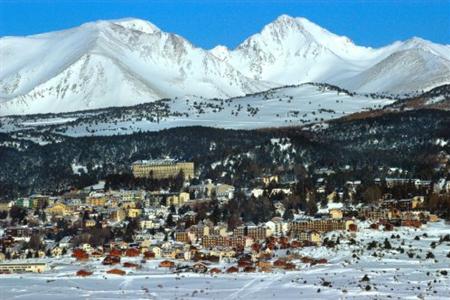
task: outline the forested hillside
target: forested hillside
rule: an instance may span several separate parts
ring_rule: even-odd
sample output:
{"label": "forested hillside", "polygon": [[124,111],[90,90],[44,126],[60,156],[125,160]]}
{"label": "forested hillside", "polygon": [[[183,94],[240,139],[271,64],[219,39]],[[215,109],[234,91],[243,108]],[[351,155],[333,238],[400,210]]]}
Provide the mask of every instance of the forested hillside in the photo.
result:
{"label": "forested hillside", "polygon": [[51,134],[47,137],[51,142],[44,145],[5,134],[0,134],[0,193],[3,198],[33,192],[57,192],[90,184],[110,174],[130,173],[130,163],[139,159],[170,157],[195,162],[197,171],[201,178],[219,179],[243,187],[246,182],[264,173],[313,171],[322,167],[338,169],[348,165],[353,170],[368,170],[363,173],[370,177],[382,175],[384,168],[395,167],[410,171],[408,175],[432,179],[445,169],[449,149],[450,131],[450,112],[434,110],[419,110],[379,116],[373,118],[330,122],[325,128],[290,128],[255,130],[230,130],[201,127],[185,127],[146,133],[105,137],[87,137],[73,138]]}

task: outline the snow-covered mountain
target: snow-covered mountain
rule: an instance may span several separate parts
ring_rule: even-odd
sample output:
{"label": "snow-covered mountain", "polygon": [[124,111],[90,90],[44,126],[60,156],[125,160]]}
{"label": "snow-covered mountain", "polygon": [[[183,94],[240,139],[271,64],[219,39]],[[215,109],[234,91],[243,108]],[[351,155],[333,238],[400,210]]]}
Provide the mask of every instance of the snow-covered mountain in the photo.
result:
{"label": "snow-covered mountain", "polygon": [[5,65],[0,72],[0,91],[1,113],[22,113],[57,112],[114,106],[130,105],[158,99],[190,94],[206,97],[216,97],[225,98],[268,89],[273,85],[247,78],[234,68],[220,60],[208,52],[195,46],[178,35],[163,32],[152,24],[141,20],[128,19],[116,21],[102,21],[86,24],[74,29],[26,37],[5,37],[0,40],[0,58]]}
{"label": "snow-covered mountain", "polygon": [[303,18],[294,18],[284,15],[264,27],[261,32],[250,37],[232,51],[220,45],[211,50],[205,50],[197,47],[178,35],[165,32],[147,21],[136,19],[126,19],[88,23],[72,29],[24,37],[0,37],[0,115],[71,111],[116,106],[132,105],[164,98],[171,98],[193,95],[208,98],[229,98],[266,90],[274,87],[311,82],[331,83],[354,91],[369,93],[408,93],[420,90],[425,90],[450,82],[450,46],[436,44],[417,38],[376,49],[354,45],[348,38],[336,35]]}
{"label": "snow-covered mountain", "polygon": [[450,82],[450,46],[435,44],[419,38],[413,38],[404,42],[397,42],[382,48],[376,49],[358,46],[346,37],[336,35],[303,18],[293,18],[283,14],[273,22],[265,26],[261,32],[250,37],[241,44],[234,50],[229,50],[223,46],[219,46],[211,50],[213,54],[240,70],[245,75],[254,79],[274,82],[281,85],[305,82],[324,82],[334,84],[354,91],[370,93],[375,92],[392,93],[396,94],[424,90]]}

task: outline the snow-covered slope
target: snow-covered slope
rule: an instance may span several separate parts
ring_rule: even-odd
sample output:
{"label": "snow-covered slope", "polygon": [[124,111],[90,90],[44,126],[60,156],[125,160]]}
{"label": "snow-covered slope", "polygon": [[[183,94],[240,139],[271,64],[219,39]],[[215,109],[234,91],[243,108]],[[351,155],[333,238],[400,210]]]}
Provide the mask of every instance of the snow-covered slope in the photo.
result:
{"label": "snow-covered slope", "polygon": [[113,106],[130,105],[163,98],[192,94],[197,96],[226,98],[271,88],[270,84],[249,79],[228,64],[222,62],[205,50],[196,47],[178,35],[162,32],[154,25],[141,20],[128,19],[116,21],[88,23],[76,28],[64,31],[21,38],[12,38],[8,37],[0,39],[0,56],[5,65],[0,72],[0,114],[57,112]]}
{"label": "snow-covered slope", "polygon": [[232,51],[221,45],[209,51],[197,47],[178,35],[165,32],[147,21],[136,19],[126,19],[88,23],[72,29],[24,37],[0,37],[0,115],[72,111],[117,106],[131,105],[166,98],[193,96],[224,99],[262,91],[275,87],[308,82],[321,82],[333,84],[351,90],[368,93],[408,93],[428,89],[450,82],[450,46],[436,44],[417,38],[376,49],[358,46],[345,37],[336,35],[305,19],[282,15],[273,22],[265,26],[261,32],[250,37]]}
{"label": "snow-covered slope", "polygon": [[175,99],[168,99],[131,107],[115,108],[86,112],[78,112],[55,115],[35,115],[11,117],[0,117],[0,132],[26,131],[35,129],[45,131],[50,130],[56,133],[73,136],[128,134],[141,131],[156,131],[169,128],[198,125],[221,128],[242,129],[251,129],[272,127],[297,126],[315,123],[326,126],[323,122],[357,112],[378,109],[395,101],[383,98],[375,99],[365,95],[347,93],[332,86],[313,84],[302,84],[304,85],[278,88],[246,96],[223,100],[219,99],[205,99],[197,97],[186,97]]}

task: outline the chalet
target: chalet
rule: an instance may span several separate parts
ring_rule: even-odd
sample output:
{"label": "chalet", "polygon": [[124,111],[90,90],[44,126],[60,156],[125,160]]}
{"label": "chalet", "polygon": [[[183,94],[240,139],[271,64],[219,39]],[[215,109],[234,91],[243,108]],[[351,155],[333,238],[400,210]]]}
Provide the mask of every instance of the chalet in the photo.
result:
{"label": "chalet", "polygon": [[130,248],[125,251],[125,256],[130,257],[136,257],[140,255],[140,251],[138,249],[134,248]]}
{"label": "chalet", "polygon": [[119,257],[123,256],[122,255],[122,251],[121,250],[117,248],[113,248],[109,253],[110,256]]}
{"label": "chalet", "polygon": [[260,267],[259,270],[261,272],[268,273],[272,273],[272,271],[273,271],[271,266],[263,266],[265,267]]}
{"label": "chalet", "polygon": [[302,247],[302,243],[301,242],[297,240],[293,240],[292,242],[291,240],[290,247],[293,248],[298,248]]}
{"label": "chalet", "polygon": [[158,258],[162,256],[162,249],[160,247],[156,246],[155,246],[151,248],[151,252],[153,252],[155,256],[155,258]]}
{"label": "chalet", "polygon": [[220,269],[215,267],[216,268],[211,268],[209,271],[209,273],[213,274],[217,274],[221,273],[221,270]]}
{"label": "chalet", "polygon": [[93,272],[82,269],[76,272],[76,276],[80,276],[83,277],[90,276],[94,273]]}
{"label": "chalet", "polygon": [[247,266],[245,267],[244,267],[243,271],[247,273],[256,272],[256,268],[252,266]]}
{"label": "chalet", "polygon": [[432,222],[436,222],[440,219],[439,218],[438,216],[434,214],[430,214],[429,217],[429,221]]}
{"label": "chalet", "polygon": [[371,223],[373,224],[370,224],[369,228],[371,229],[378,230],[379,228],[379,224],[375,223]]}
{"label": "chalet", "polygon": [[161,262],[160,261],[159,267],[170,268],[171,268],[175,267],[175,263],[173,261],[165,260]]}
{"label": "chalet", "polygon": [[84,243],[81,245],[81,249],[88,253],[92,252],[93,250],[92,246],[88,243]]}
{"label": "chalet", "polygon": [[285,268],[287,262],[285,261],[287,260],[279,259],[273,262],[273,267],[283,269]]}
{"label": "chalet", "polygon": [[96,249],[92,251],[91,254],[92,257],[99,258],[103,256],[103,252],[101,250],[97,249]]}
{"label": "chalet", "polygon": [[195,263],[192,268],[193,268],[193,271],[197,273],[206,273],[208,270],[208,266],[203,263],[198,262],[200,263]]}
{"label": "chalet", "polygon": [[73,257],[78,261],[84,261],[89,259],[89,255],[88,254],[85,250],[78,248],[73,250],[72,257]]}
{"label": "chalet", "polygon": [[357,225],[353,223],[351,223],[350,225],[349,223],[348,231],[352,232],[356,232],[357,230]]}
{"label": "chalet", "polygon": [[127,274],[126,273],[126,272],[120,269],[114,268],[116,269],[113,269],[106,271],[107,274],[118,275],[122,276]]}
{"label": "chalet", "polygon": [[245,260],[241,259],[238,262],[238,267],[243,268],[247,266],[252,266],[253,264],[253,262],[249,260]]}
{"label": "chalet", "polygon": [[125,262],[124,264],[123,262],[123,267],[128,268],[132,268],[136,269],[140,267],[138,266],[140,265],[129,262]]}
{"label": "chalet", "polygon": [[269,261],[265,261],[261,260],[256,262],[256,266],[260,268],[270,268],[272,267],[272,263]]}
{"label": "chalet", "polygon": [[296,265],[292,263],[289,262],[288,261],[285,265],[284,269],[287,270],[292,271],[290,270],[294,270],[296,269]]}
{"label": "chalet", "polygon": [[236,251],[235,251],[228,247],[219,247],[213,249],[208,253],[212,256],[214,256],[219,257],[219,261],[226,260],[226,261],[230,261],[231,259],[232,258],[236,256]]}
{"label": "chalet", "polygon": [[102,262],[103,265],[113,265],[120,264],[120,257],[116,256],[115,256],[107,255]]}
{"label": "chalet", "polygon": [[394,228],[394,226],[390,223],[385,223],[384,226],[384,231],[392,231]]}
{"label": "chalet", "polygon": [[148,260],[150,259],[154,259],[155,257],[155,253],[151,251],[145,251],[143,254],[144,259]]}
{"label": "chalet", "polygon": [[302,263],[307,264],[312,264],[315,260],[313,258],[309,257],[301,257],[301,259]]}
{"label": "chalet", "polygon": [[421,221],[420,220],[408,219],[406,220],[402,220],[401,222],[401,226],[405,226],[410,227],[419,228],[423,225]]}
{"label": "chalet", "polygon": [[239,272],[239,271],[238,267],[232,266],[230,267],[226,270],[226,273],[235,273]]}
{"label": "chalet", "polygon": [[58,257],[62,255],[64,250],[62,249],[65,249],[58,246],[53,247],[50,251],[52,256],[54,257]]}

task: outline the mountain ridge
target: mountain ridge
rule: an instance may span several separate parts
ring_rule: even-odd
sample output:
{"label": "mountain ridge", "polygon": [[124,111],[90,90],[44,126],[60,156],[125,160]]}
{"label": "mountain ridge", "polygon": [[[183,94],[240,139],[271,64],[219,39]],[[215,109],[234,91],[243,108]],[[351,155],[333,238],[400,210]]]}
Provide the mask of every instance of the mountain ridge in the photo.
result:
{"label": "mountain ridge", "polygon": [[[134,18],[95,21],[65,30],[22,37],[0,37],[0,59],[6,62],[0,72],[0,115],[72,111],[126,105],[132,105],[167,98],[190,96],[225,99],[287,85],[313,82],[333,84],[352,91],[368,93],[406,94],[429,89],[450,82],[450,46],[437,44],[418,38],[392,44],[378,49],[356,45],[347,37],[337,35],[304,18],[294,18],[283,14],[275,20],[231,50],[221,45],[206,51],[177,34],[165,32],[151,22]],[[415,79],[410,81],[412,74]]]}

